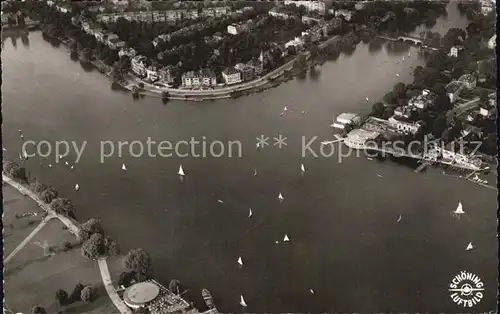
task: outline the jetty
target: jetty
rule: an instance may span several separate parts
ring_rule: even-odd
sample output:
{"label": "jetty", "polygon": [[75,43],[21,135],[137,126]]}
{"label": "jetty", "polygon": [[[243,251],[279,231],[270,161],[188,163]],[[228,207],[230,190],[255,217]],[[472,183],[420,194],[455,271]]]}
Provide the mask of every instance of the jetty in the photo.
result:
{"label": "jetty", "polygon": [[414,173],[419,173],[424,170],[427,166],[429,166],[433,164],[433,162],[429,160],[426,160],[420,164],[414,171]]}

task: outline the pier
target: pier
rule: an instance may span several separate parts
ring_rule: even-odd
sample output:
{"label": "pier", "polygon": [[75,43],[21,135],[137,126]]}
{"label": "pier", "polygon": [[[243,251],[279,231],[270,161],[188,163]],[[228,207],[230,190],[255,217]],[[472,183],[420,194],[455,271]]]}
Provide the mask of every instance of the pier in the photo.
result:
{"label": "pier", "polygon": [[429,166],[433,164],[433,162],[429,160],[426,160],[420,164],[414,171],[414,173],[419,173],[424,170],[427,166]]}

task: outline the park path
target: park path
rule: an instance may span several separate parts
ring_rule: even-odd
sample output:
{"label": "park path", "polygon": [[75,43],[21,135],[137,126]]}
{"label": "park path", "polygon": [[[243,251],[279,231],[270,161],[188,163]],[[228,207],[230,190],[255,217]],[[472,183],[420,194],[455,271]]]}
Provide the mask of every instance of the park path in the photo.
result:
{"label": "park path", "polygon": [[[38,195],[27,188],[23,185],[2,174],[2,180],[16,189],[21,193],[30,197],[43,209],[49,214],[21,243],[4,261],[4,265],[19,251],[28,243],[31,239],[50,219],[55,218],[59,219],[68,229],[71,232],[78,237],[79,229],[80,229],[78,225],[70,219],[56,213],[51,209],[49,204],[44,203],[38,196]],[[98,263],[103,283],[110,299],[118,310],[123,314],[133,314],[121,299],[118,295],[112,283],[107,264],[106,258],[99,258]]]}
{"label": "park path", "polygon": [[55,218],[54,216],[50,215],[46,217],[45,217],[33,231],[15,248],[4,260],[4,265],[8,263],[20,250],[24,248],[26,244],[28,244],[31,240],[47,223],[50,219]]}
{"label": "park path", "polygon": [[98,263],[103,283],[107,292],[109,297],[117,309],[123,314],[132,314],[131,310],[127,307],[123,301],[119,296],[116,291],[113,285],[109,271],[106,259],[105,257],[100,257],[102,258],[98,258]]}

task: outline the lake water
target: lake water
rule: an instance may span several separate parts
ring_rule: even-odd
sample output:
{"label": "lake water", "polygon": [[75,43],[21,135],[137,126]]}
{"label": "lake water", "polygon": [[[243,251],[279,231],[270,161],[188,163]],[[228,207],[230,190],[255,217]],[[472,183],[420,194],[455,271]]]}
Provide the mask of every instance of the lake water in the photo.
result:
{"label": "lake water", "polygon": [[[159,99],[133,100],[130,95],[112,91],[106,78],[96,72],[87,72],[71,59],[64,47],[54,48],[35,31],[21,44],[7,39],[2,50],[3,72],[3,142],[6,158],[17,158],[21,143],[17,129],[22,129],[26,140],[88,142],[82,158],[73,170],[51,158],[33,157],[25,164],[32,176],[52,185],[76,203],[78,219],[99,218],[108,234],[118,240],[124,250],[141,247],[150,253],[154,262],[155,276],[165,284],[174,277],[190,290],[186,296],[202,309],[201,288],[209,288],[221,312],[240,312],[239,295],[244,295],[248,312],[455,312],[465,310],[453,304],[447,289],[450,282],[461,270],[472,271],[483,279],[486,289],[483,299],[473,312],[493,309],[496,304],[497,252],[496,225],[496,193],[465,181],[451,179],[432,169],[422,174],[414,174],[411,168],[391,162],[368,161],[362,156],[349,158],[301,156],[301,139],[319,136],[312,146],[319,152],[320,141],[332,139],[331,123],[334,116],[342,112],[370,113],[372,102],[379,100],[398,81],[410,83],[412,68],[423,63],[417,56],[417,48],[395,49],[388,45],[372,52],[366,44],[360,43],[352,56],[343,55],[319,68],[317,77],[291,81],[272,90],[242,98],[200,103],[173,101],[164,106]],[[100,141],[168,140],[172,142],[204,137],[210,140],[242,142],[242,158],[132,157],[128,154],[99,162]],[[441,18],[433,29],[443,31],[453,26],[464,27],[467,23],[450,3],[448,18]],[[254,138],[263,135],[273,138],[279,134],[287,137],[287,146],[282,148],[271,146],[256,151]],[[460,200],[467,215],[458,221],[450,216]],[[181,163],[187,175],[182,184],[176,173]],[[471,252],[464,249],[471,240],[477,248]],[[243,257],[244,267],[238,269],[236,259]],[[301,162],[308,168],[304,177],[300,172]],[[289,243],[281,243],[285,233],[292,239]],[[281,205],[276,198],[279,192],[285,197]],[[289,109],[285,116],[280,115],[285,105]],[[75,153],[66,159],[73,165]],[[247,218],[249,208],[253,209],[253,218]],[[122,162],[127,165],[127,172],[121,171]],[[77,193],[73,187],[77,183],[81,186]],[[401,213],[403,221],[395,223]],[[397,63],[404,55],[406,61]]]}

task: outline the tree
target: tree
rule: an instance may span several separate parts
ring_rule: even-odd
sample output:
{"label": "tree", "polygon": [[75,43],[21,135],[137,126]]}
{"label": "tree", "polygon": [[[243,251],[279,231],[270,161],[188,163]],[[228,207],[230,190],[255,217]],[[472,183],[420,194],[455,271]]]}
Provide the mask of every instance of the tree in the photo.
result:
{"label": "tree", "polygon": [[94,296],[95,293],[93,288],[90,286],[85,286],[81,292],[81,300],[85,302],[90,302],[93,300]]}
{"label": "tree", "polygon": [[68,304],[68,295],[66,291],[62,289],[58,289],[55,296],[56,300],[62,306]]}
{"label": "tree", "polygon": [[432,130],[432,134],[437,138],[441,137],[442,133],[446,130],[447,126],[446,116],[442,115],[440,115],[434,122]]}
{"label": "tree", "polygon": [[136,272],[136,277],[137,281],[143,281],[149,278],[152,274],[152,268],[151,259],[148,253],[141,249],[136,249],[134,250],[130,250],[126,257],[125,264],[127,268]]}
{"label": "tree", "polygon": [[48,204],[49,204],[58,196],[58,192],[52,187],[48,187],[48,188],[42,191],[40,196],[42,200],[43,201]]}
{"label": "tree", "polygon": [[84,288],[84,285],[78,282],[70,295],[69,300],[70,303],[75,302],[81,300],[81,293]]}
{"label": "tree", "polygon": [[45,309],[41,306],[39,305],[37,305],[33,307],[31,311],[32,314],[45,314],[47,313]]}
{"label": "tree", "polygon": [[82,248],[82,255],[86,257],[91,259],[95,259],[100,256],[104,255],[106,253],[105,250],[104,238],[102,234],[96,233],[95,233],[85,242],[83,243]]}
{"label": "tree", "polygon": [[135,271],[131,271],[127,272],[122,272],[119,277],[118,285],[120,286],[129,287],[132,282],[132,280],[134,280],[136,276],[136,275]]}
{"label": "tree", "polygon": [[395,84],[392,91],[394,95],[397,99],[404,98],[406,94],[405,95],[406,90],[406,86],[404,83],[400,82],[396,84]]}
{"label": "tree", "polygon": [[378,118],[381,118],[384,112],[385,108],[384,104],[380,102],[378,102],[374,104],[373,103],[371,115]]}
{"label": "tree", "polygon": [[435,94],[439,96],[446,95],[446,88],[445,84],[441,83],[436,83],[434,86],[434,88],[432,90]]}
{"label": "tree", "polygon": [[31,190],[36,193],[39,194],[43,191],[47,189],[47,185],[41,183],[37,181],[35,181],[30,184],[30,186]]}
{"label": "tree", "polygon": [[385,94],[383,98],[384,102],[388,104],[396,104],[397,100],[393,92],[389,92]]}
{"label": "tree", "polygon": [[179,288],[180,282],[176,279],[172,279],[169,284],[169,290],[172,292],[177,294],[179,290]]}
{"label": "tree", "polygon": [[394,115],[394,108],[388,107],[387,106],[384,110],[383,115],[382,113],[382,118],[384,119],[388,119]]}
{"label": "tree", "polygon": [[74,218],[75,216],[75,210],[73,202],[66,198],[62,197],[63,198],[57,198],[52,201],[51,205],[51,209],[55,211],[58,214],[65,215],[65,216]]}
{"label": "tree", "polygon": [[115,256],[120,254],[120,249],[118,245],[115,241],[108,237],[105,237],[104,239],[106,251],[108,254],[109,255],[113,255]]}
{"label": "tree", "polygon": [[87,240],[94,234],[98,233],[103,235],[104,233],[101,224],[99,220],[94,218],[92,218],[88,220],[88,221],[81,225],[78,236],[82,241],[86,241]]}

